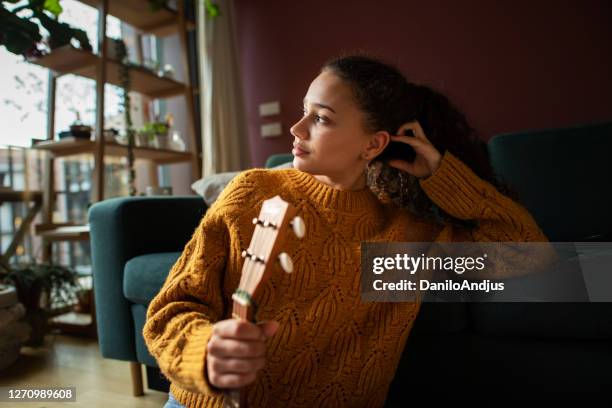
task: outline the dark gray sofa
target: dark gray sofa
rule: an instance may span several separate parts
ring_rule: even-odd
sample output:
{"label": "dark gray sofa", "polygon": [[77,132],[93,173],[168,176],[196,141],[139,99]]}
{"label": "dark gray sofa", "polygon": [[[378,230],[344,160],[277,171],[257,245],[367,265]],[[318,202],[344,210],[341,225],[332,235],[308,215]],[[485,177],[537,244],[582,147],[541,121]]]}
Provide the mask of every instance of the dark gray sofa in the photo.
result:
{"label": "dark gray sofa", "polygon": [[[388,397],[388,406],[401,406],[417,397],[440,399],[475,399],[492,392],[505,398],[540,391],[602,392],[612,388],[612,304],[462,303],[424,303],[410,336]],[[104,201],[93,206],[89,214],[93,260],[97,320],[101,352],[104,357],[142,363],[149,367],[150,383],[162,379],[155,371],[156,363],[146,350],[141,334],[147,305],[161,286],[169,270],[200,220],[206,208],[200,197],[174,197],[170,198],[121,198]],[[488,144],[494,168],[517,193],[521,201],[531,212],[551,241],[611,241],[612,225],[612,159],[612,122],[568,128],[497,135]]]}

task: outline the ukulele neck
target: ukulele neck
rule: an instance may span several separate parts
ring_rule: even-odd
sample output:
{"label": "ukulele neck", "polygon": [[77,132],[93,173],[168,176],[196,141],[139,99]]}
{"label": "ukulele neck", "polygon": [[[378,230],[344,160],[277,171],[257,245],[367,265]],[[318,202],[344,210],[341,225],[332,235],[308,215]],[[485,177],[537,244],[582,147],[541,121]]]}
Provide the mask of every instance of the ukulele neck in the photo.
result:
{"label": "ukulele neck", "polygon": [[236,319],[245,320],[251,322],[253,322],[255,318],[255,304],[251,297],[246,293],[242,292],[238,290],[232,297],[233,299],[233,304],[232,317]]}

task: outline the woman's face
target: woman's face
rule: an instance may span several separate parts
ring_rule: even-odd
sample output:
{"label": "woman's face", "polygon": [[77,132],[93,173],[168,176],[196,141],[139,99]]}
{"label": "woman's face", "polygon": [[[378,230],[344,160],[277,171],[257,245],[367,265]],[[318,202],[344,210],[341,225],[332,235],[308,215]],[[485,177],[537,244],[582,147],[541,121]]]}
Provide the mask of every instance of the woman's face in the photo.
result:
{"label": "woman's face", "polygon": [[363,173],[367,161],[364,156],[371,141],[371,134],[364,129],[364,115],[354,100],[351,88],[335,74],[328,70],[324,70],[311,84],[304,99],[304,116],[290,128],[294,139],[292,152],[294,156],[293,164],[295,168],[316,175],[322,175],[334,180],[342,179],[352,175]]}

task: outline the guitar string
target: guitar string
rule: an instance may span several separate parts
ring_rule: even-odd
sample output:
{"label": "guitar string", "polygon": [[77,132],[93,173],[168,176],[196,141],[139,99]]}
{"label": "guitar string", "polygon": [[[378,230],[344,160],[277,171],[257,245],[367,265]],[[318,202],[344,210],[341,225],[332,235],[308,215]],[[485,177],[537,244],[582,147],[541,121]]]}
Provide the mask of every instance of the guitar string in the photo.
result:
{"label": "guitar string", "polygon": [[[267,228],[262,225],[261,226],[259,222],[255,224],[255,228],[252,239],[249,245],[249,250],[253,255],[258,257],[260,253],[260,244]],[[250,262],[249,263],[250,268],[249,268],[244,272],[248,275],[245,278],[243,290],[251,296],[251,292],[246,289],[251,287],[254,279],[254,274],[261,262],[254,261],[249,257]],[[263,223],[265,220],[258,218],[262,215],[260,213],[257,217],[257,220]],[[265,201],[262,205],[262,211],[265,206]],[[253,301],[252,297],[251,298],[251,305]]]}

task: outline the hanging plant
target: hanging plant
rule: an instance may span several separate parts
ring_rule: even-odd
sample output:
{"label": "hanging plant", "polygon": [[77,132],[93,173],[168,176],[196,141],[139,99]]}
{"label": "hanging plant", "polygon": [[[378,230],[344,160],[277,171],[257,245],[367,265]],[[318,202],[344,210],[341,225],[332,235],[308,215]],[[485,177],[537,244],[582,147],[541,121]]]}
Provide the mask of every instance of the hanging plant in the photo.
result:
{"label": "hanging plant", "polygon": [[135,133],[131,117],[131,102],[129,93],[131,88],[130,73],[130,67],[127,49],[124,40],[113,40],[115,44],[115,50],[119,64],[119,76],[122,90],[121,97],[121,105],[123,110],[125,122],[127,138],[128,180],[129,196],[135,196],[137,192],[135,185],[135,174],[134,163],[135,159],[134,155]]}
{"label": "hanging plant", "polygon": [[[203,2],[205,7],[206,13],[210,18],[214,18],[220,16],[220,10],[218,5],[211,0],[199,0]],[[167,0],[149,0],[150,10],[155,11],[159,10],[162,8],[167,7]]]}
{"label": "hanging plant", "polygon": [[212,2],[212,0],[204,0],[204,4],[206,11],[206,12],[209,17],[214,19],[214,18],[219,16],[220,12],[219,8],[217,4]]}

